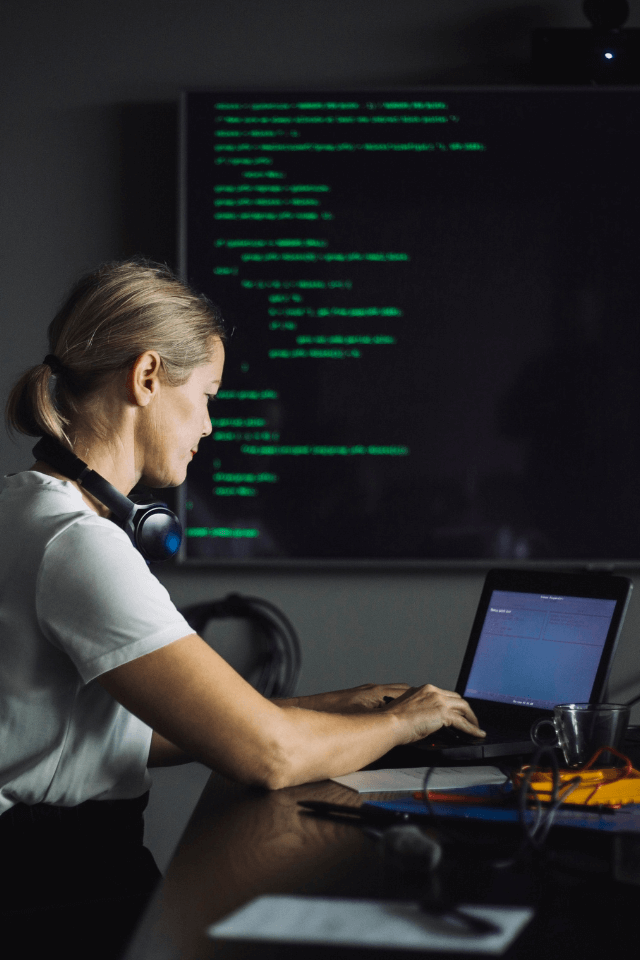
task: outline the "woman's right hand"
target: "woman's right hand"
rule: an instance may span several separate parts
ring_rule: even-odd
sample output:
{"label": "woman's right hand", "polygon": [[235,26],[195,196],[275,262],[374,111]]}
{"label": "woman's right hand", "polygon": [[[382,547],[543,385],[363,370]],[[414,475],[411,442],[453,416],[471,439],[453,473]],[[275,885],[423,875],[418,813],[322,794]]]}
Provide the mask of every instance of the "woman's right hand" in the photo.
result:
{"label": "woman's right hand", "polygon": [[[181,752],[230,778],[248,784],[274,789],[340,776],[363,768],[396,746],[419,739],[447,724],[473,734],[482,735],[470,706],[457,694],[431,685],[407,689],[401,683],[374,688],[374,707],[345,713],[324,712],[291,705],[286,710],[262,696],[197,635],[192,634],[101,674],[97,681],[115,699]],[[376,708],[385,695],[397,698]],[[366,685],[364,692],[367,697],[372,689]]]}
{"label": "woman's right hand", "polygon": [[462,731],[476,737],[485,737],[485,733],[478,725],[478,720],[468,703],[457,692],[440,689],[430,683],[423,686],[410,688],[400,696],[386,705],[383,709],[396,715],[406,727],[406,738],[401,742],[408,743],[424,738],[444,726],[453,726]]}

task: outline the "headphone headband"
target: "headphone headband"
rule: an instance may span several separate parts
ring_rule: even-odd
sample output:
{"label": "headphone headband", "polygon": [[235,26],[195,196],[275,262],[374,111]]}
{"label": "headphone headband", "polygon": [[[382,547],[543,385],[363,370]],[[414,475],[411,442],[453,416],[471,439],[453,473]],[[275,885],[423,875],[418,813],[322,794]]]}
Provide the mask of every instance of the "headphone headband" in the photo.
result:
{"label": "headphone headband", "polygon": [[142,505],[134,503],[55,438],[47,435],[37,442],[33,449],[34,456],[53,467],[65,476],[79,484],[110,510],[116,523],[126,532],[133,544],[147,561],[160,561],[168,559],[175,555],[181,543],[182,531],[180,522],[174,513],[164,503],[158,502]]}

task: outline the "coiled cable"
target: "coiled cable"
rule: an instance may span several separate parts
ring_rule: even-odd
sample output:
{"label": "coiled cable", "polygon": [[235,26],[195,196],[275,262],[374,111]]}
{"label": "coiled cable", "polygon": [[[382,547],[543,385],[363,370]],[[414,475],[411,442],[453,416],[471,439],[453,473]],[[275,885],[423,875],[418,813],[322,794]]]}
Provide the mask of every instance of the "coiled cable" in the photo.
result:
{"label": "coiled cable", "polygon": [[257,690],[266,697],[272,698],[293,696],[298,682],[301,666],[301,652],[298,636],[291,622],[277,606],[261,598],[233,593],[222,599],[193,605],[180,611],[195,632],[202,634],[209,620],[216,618],[234,617],[247,620],[257,626],[261,644],[261,652],[258,677],[254,684]]}

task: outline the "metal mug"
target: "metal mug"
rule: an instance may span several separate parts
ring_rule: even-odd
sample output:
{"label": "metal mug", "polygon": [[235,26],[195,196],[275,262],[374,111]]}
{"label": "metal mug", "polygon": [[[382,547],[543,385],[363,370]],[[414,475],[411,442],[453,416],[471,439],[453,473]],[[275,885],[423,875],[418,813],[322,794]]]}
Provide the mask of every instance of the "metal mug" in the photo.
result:
{"label": "metal mug", "polygon": [[[630,707],[622,704],[610,704],[570,703],[555,705],[553,719],[542,719],[533,724],[531,731],[531,739],[539,746],[559,747],[562,751],[566,765],[570,767],[580,767],[589,761],[600,747],[609,747],[617,750],[623,741],[629,721]],[[597,767],[614,766],[622,762],[610,752],[605,751],[598,757]],[[553,729],[556,738],[551,742],[540,737],[540,729],[549,724]]]}

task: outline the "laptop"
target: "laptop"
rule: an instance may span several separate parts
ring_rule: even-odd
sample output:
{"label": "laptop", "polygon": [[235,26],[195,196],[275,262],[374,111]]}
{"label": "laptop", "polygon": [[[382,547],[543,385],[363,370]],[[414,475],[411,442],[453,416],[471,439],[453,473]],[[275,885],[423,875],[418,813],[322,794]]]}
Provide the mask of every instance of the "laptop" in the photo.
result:
{"label": "laptop", "polygon": [[532,724],[542,717],[552,717],[554,704],[574,702],[602,702],[616,647],[633,585],[629,579],[604,573],[579,574],[515,570],[492,570],[487,575],[455,690],[469,702],[487,739],[473,738],[448,726],[409,747],[418,751],[420,766],[439,761],[477,760],[530,754],[536,749],[529,735]]}

